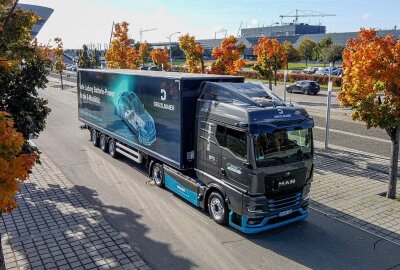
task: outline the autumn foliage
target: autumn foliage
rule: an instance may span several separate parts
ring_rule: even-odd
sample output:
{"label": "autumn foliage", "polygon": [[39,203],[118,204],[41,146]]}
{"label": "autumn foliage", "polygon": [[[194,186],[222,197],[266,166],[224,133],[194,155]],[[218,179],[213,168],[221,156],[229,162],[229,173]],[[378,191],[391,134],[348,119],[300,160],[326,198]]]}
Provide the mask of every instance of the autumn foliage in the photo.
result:
{"label": "autumn foliage", "polygon": [[10,213],[16,206],[16,203],[14,199],[14,194],[19,190],[19,182],[27,179],[30,171],[38,157],[38,153],[25,154],[21,154],[22,148],[24,143],[24,139],[21,133],[17,132],[14,128],[14,121],[4,112],[0,112],[0,214],[5,211]]}
{"label": "autumn foliage", "polygon": [[141,64],[143,65],[146,64],[150,56],[150,45],[146,42],[142,43],[140,43],[138,52],[138,56]]}
{"label": "autumn foliage", "polygon": [[367,128],[374,127],[379,127],[386,130],[390,137],[392,142],[392,149],[391,168],[389,174],[389,184],[388,197],[394,198],[395,194],[397,177],[397,167],[399,151],[400,121],[400,40],[391,35],[384,37],[378,37],[375,30],[370,30],[362,29],[358,35],[354,38],[349,40],[346,47],[343,52],[343,63],[344,73],[342,90],[338,93],[338,98],[342,106],[347,107],[351,107],[353,111],[352,118],[366,123]]}
{"label": "autumn foliage", "polygon": [[164,49],[165,50],[156,49],[151,51],[150,55],[154,64],[157,65],[160,70],[170,70],[169,57],[168,50],[165,46]]}
{"label": "autumn foliage", "polygon": [[211,69],[211,73],[215,74],[219,74],[236,75],[238,71],[245,66],[245,63],[241,56],[245,49],[245,45],[243,44],[237,45],[238,40],[234,36],[230,36],[224,39],[221,44],[221,48],[217,47],[214,48],[211,55],[211,56],[217,60],[212,64]]}
{"label": "autumn foliage", "polygon": [[204,48],[199,44],[195,42],[195,37],[193,36],[189,36],[189,34],[180,37],[179,40],[179,46],[180,48],[184,53],[186,57],[186,64],[188,67],[188,72],[191,73],[204,73],[204,63],[202,59],[202,57],[204,54]]}
{"label": "autumn foliage", "polygon": [[261,77],[270,81],[270,89],[271,87],[271,80],[273,75],[275,75],[275,86],[276,84],[276,78],[277,70],[284,68],[287,64],[287,59],[286,50],[284,46],[280,44],[277,39],[271,39],[267,37],[263,37],[258,40],[258,45],[253,46],[254,53],[257,57],[257,62],[254,66],[254,69],[259,73]]}
{"label": "autumn foliage", "polygon": [[107,52],[105,56],[107,63],[108,68],[115,69],[136,69],[139,64],[139,57],[137,52],[134,46],[132,46],[131,41],[128,37],[128,28],[129,24],[125,21],[121,23],[116,23],[114,28],[113,39],[110,48]]}

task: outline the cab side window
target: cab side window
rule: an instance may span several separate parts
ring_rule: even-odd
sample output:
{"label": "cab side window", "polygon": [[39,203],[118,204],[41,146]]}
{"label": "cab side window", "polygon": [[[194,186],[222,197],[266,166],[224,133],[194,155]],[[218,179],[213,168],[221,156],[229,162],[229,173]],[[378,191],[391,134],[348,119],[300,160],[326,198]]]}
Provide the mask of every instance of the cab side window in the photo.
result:
{"label": "cab side window", "polygon": [[216,138],[218,142],[218,143],[221,147],[225,147],[228,149],[238,157],[246,159],[247,157],[247,137],[245,132],[233,129],[218,125],[217,127]]}

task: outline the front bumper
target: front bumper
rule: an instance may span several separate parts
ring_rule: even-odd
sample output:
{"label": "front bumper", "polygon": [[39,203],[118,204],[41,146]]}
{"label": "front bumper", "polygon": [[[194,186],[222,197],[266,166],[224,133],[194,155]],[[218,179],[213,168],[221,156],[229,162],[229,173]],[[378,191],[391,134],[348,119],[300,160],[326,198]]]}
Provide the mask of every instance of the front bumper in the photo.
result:
{"label": "front bumper", "polygon": [[234,228],[244,233],[257,233],[269,230],[289,224],[295,222],[299,221],[308,217],[309,213],[307,209],[300,208],[295,210],[289,215],[283,218],[279,217],[277,214],[272,216],[264,217],[262,221],[258,224],[254,225],[248,224],[249,217],[245,216],[241,216],[241,225],[234,223],[233,220],[234,213],[230,211],[229,218],[229,225]]}

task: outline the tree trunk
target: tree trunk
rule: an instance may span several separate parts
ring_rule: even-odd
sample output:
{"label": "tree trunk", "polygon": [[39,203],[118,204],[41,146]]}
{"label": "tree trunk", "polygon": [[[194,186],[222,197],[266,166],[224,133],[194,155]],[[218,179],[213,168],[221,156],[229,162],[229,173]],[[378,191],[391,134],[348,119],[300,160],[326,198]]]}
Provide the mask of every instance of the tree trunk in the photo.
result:
{"label": "tree trunk", "polygon": [[278,85],[277,84],[277,70],[274,70],[274,86]]}
{"label": "tree trunk", "polygon": [[272,80],[270,76],[269,78],[269,87],[272,92]]}
{"label": "tree trunk", "polygon": [[64,90],[63,83],[62,71],[61,73],[60,71],[60,77],[61,85],[61,89]]}
{"label": "tree trunk", "polygon": [[205,70],[204,65],[204,61],[201,57],[200,61],[201,59],[201,64],[202,74],[204,74],[204,68]]}
{"label": "tree trunk", "polygon": [[396,190],[398,169],[399,151],[400,130],[400,126],[390,129],[386,130],[390,137],[392,142],[392,147],[390,164],[389,169],[389,181],[388,185],[387,198],[394,199],[395,199],[396,195]]}
{"label": "tree trunk", "polygon": [[307,58],[306,61],[306,67],[308,63],[308,62]]}

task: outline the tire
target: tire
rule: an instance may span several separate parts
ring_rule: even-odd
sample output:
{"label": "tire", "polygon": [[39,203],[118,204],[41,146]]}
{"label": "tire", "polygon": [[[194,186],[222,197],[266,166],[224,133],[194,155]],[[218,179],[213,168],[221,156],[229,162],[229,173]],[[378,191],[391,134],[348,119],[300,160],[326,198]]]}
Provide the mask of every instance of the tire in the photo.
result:
{"label": "tire", "polygon": [[116,141],[114,139],[110,139],[108,143],[108,151],[110,155],[114,158],[117,158],[118,154],[118,152],[116,150]]}
{"label": "tire", "polygon": [[165,186],[164,185],[164,178],[163,167],[162,165],[158,163],[154,163],[152,167],[151,173],[151,177],[153,180],[156,186],[161,187]]}
{"label": "tire", "polygon": [[97,131],[94,129],[92,129],[91,132],[91,140],[93,145],[97,147],[99,146],[99,137]]}
{"label": "tire", "polygon": [[223,197],[220,193],[216,192],[212,192],[209,197],[208,200],[208,211],[211,218],[217,223],[221,225],[226,225],[228,222],[229,214],[229,210],[227,205]]}
{"label": "tire", "polygon": [[109,151],[108,150],[108,144],[107,137],[106,135],[102,133],[100,136],[99,141],[100,148],[105,152]]}

